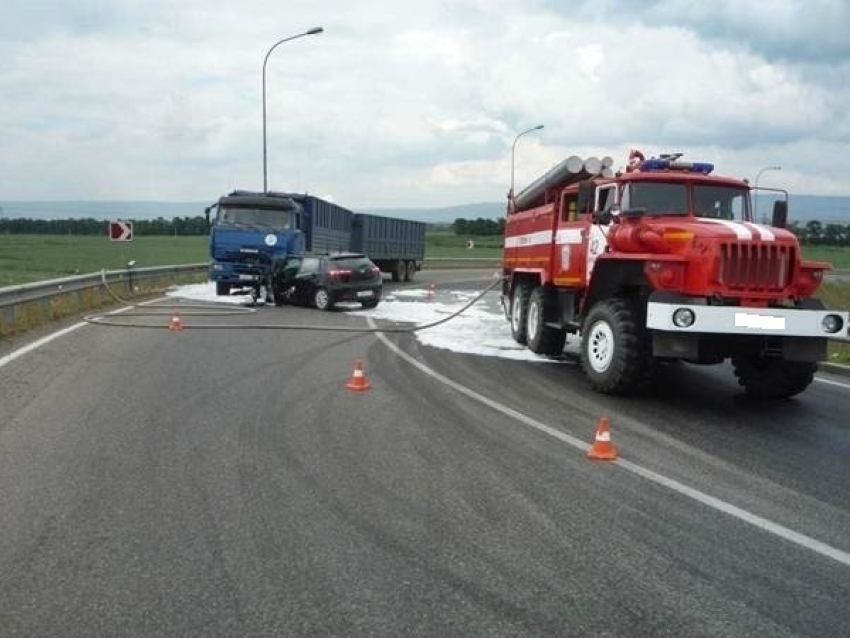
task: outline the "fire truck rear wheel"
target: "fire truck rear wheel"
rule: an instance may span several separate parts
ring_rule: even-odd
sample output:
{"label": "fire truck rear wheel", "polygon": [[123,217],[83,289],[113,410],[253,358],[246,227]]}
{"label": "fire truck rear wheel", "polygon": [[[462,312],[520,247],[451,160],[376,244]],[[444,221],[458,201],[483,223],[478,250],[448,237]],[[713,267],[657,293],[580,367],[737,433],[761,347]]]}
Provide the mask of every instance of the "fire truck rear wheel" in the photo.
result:
{"label": "fire truck rear wheel", "polygon": [[526,336],[529,349],[535,353],[550,356],[560,355],[563,351],[566,339],[566,330],[558,329],[545,325],[545,293],[543,287],[537,287],[531,294],[527,307],[526,316]]}
{"label": "fire truck rear wheel", "polygon": [[755,355],[733,357],[732,362],[735,374],[739,383],[745,390],[748,395],[757,399],[778,399],[791,397],[804,391],[813,381],[817,367],[817,363],[807,362],[788,361],[777,358],[768,358]]}
{"label": "fire truck rear wheel", "polygon": [[595,390],[608,394],[628,394],[638,389],[647,382],[651,371],[651,355],[649,349],[650,340],[639,322],[639,314],[630,300],[615,298],[599,302],[592,307],[583,324],[581,347],[581,362],[583,370]]}
{"label": "fire truck rear wheel", "polygon": [[512,336],[517,343],[523,344],[527,343],[527,323],[526,316],[530,293],[530,288],[521,282],[516,284],[512,292],[510,308],[510,318],[511,332]]}

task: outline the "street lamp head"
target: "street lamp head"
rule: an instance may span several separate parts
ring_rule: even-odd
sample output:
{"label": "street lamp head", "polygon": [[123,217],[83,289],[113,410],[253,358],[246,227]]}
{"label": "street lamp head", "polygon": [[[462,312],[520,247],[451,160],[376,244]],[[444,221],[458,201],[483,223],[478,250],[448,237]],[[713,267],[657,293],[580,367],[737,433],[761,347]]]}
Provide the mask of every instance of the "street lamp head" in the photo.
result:
{"label": "street lamp head", "polygon": [[323,32],[323,27],[314,27],[307,31],[306,34],[309,35],[319,34]]}
{"label": "street lamp head", "polygon": [[538,125],[532,130],[540,130],[544,128],[544,125],[540,124],[542,125]]}

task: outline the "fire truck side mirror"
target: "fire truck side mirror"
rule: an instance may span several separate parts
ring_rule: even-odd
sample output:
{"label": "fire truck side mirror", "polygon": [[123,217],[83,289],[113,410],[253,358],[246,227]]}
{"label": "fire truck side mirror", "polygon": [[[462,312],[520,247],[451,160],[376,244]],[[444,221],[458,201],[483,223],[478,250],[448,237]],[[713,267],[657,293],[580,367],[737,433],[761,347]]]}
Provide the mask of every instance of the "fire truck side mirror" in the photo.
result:
{"label": "fire truck side mirror", "polygon": [[774,204],[772,219],[772,226],[778,228],[786,228],[788,215],[788,205],[787,201],[777,200]]}
{"label": "fire truck side mirror", "polygon": [[579,185],[577,197],[577,209],[580,214],[588,212],[592,207],[596,190],[595,185],[592,180],[584,180]]}

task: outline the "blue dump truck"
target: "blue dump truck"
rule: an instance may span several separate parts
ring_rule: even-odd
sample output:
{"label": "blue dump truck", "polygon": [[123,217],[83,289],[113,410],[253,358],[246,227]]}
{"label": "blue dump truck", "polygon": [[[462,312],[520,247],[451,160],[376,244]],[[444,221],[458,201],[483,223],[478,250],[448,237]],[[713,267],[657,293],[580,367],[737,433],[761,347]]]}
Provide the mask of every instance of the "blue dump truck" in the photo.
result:
{"label": "blue dump truck", "polygon": [[306,253],[356,252],[365,254],[384,272],[390,273],[393,281],[412,281],[424,258],[425,240],[425,223],[357,213],[311,195],[276,192],[255,192],[236,190],[205,210],[210,226],[210,279],[215,282],[217,295],[229,295],[233,290],[249,288],[255,298],[271,299],[271,278],[275,268],[289,256]]}

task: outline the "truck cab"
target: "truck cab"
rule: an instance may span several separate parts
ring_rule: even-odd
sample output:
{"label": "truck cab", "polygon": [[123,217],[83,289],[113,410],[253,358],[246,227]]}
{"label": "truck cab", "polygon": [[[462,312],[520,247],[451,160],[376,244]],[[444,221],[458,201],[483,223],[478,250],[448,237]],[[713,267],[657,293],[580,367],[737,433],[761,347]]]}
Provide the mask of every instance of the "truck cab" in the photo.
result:
{"label": "truck cab", "polygon": [[287,194],[274,192],[260,193],[245,191],[234,191],[205,210],[210,224],[210,280],[215,282],[217,295],[227,295],[236,289],[250,289],[255,298],[271,295],[271,277],[275,264],[285,259],[289,255],[304,252],[304,237],[300,228],[301,206]]}

